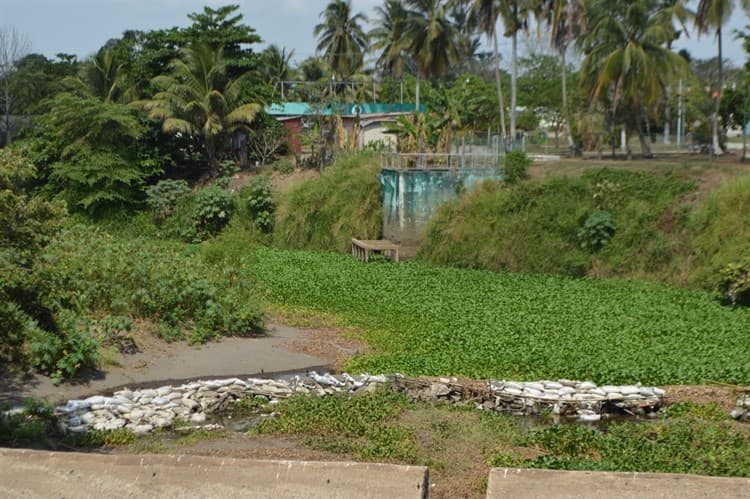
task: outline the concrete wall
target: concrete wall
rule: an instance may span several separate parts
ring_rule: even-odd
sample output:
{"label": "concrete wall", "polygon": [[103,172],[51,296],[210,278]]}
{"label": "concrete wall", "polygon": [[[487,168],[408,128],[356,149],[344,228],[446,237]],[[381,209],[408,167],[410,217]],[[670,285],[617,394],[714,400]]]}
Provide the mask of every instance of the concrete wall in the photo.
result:
{"label": "concrete wall", "polygon": [[458,191],[469,188],[486,179],[500,179],[500,172],[495,168],[415,169],[383,169],[380,176],[383,193],[383,238],[406,245],[420,245],[429,221],[441,205],[456,198]]}
{"label": "concrete wall", "polygon": [[712,499],[750,497],[750,478],[725,478],[678,474],[652,473],[632,473],[536,470],[508,468],[491,469],[488,482],[487,499],[514,498],[537,499],[571,499],[594,498],[642,499],[647,498],[677,498],[681,499],[708,498]]}
{"label": "concrete wall", "polygon": [[55,497],[94,498],[99,499],[113,497],[142,498],[164,497],[175,498],[323,498],[426,498],[427,482],[427,471],[426,467],[341,462],[265,461],[191,456],[111,455],[48,452],[25,450],[0,449],[0,497],[29,499]]}

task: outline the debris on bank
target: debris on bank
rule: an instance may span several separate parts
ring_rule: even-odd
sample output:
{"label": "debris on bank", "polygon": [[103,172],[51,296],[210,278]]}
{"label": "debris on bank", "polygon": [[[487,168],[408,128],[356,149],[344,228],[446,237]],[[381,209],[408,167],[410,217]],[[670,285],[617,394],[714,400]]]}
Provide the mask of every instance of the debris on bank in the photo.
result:
{"label": "debris on bank", "polygon": [[331,394],[372,392],[385,386],[404,393],[414,400],[440,400],[463,405],[472,404],[479,409],[518,415],[552,414],[584,421],[594,421],[613,415],[649,416],[656,413],[663,404],[665,392],[659,388],[636,385],[614,386],[598,386],[593,383],[564,380],[553,381],[519,382],[491,380],[484,384],[477,382],[462,382],[455,378],[414,378],[401,375],[334,375],[309,372],[306,376],[283,380],[249,378],[245,380],[237,378],[190,382],[179,386],[164,386],[156,389],[120,390],[109,396],[96,395],[82,400],[71,400],[55,409],[62,431],[82,434],[90,429],[103,430],[127,429],[138,435],[144,435],[155,429],[189,425],[202,429],[209,415],[231,410],[238,400],[261,396],[271,403],[299,394],[322,396]]}

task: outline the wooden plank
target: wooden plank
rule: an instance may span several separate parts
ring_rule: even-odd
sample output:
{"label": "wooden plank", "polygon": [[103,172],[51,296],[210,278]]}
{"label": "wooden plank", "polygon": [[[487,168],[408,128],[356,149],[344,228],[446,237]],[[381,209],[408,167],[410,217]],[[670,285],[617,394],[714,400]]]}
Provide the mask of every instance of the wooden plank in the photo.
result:
{"label": "wooden plank", "polygon": [[383,252],[387,252],[394,261],[399,262],[399,251],[400,245],[388,240],[361,240],[354,238],[352,240],[352,255],[368,263],[371,250],[372,251]]}

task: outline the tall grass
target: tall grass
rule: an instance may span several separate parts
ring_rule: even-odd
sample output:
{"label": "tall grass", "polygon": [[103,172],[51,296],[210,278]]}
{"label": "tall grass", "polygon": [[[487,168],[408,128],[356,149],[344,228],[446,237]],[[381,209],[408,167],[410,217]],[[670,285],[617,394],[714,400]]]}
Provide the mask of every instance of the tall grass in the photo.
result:
{"label": "tall grass", "polygon": [[280,200],[276,216],[274,242],[281,247],[305,249],[333,249],[344,252],[348,250],[352,237],[367,239],[378,238],[381,232],[382,219],[381,188],[378,180],[379,166],[375,154],[358,154],[341,157],[318,178],[298,185]]}
{"label": "tall grass", "polygon": [[[692,184],[671,173],[658,174],[603,169],[586,173],[579,178],[559,177],[516,185],[486,184],[443,207],[433,220],[420,255],[425,260],[432,263],[500,270],[571,275],[647,277],[652,276],[659,278],[670,275],[674,264],[672,256],[680,241],[680,228],[685,224],[685,214],[674,208],[680,196],[695,188]],[[588,217],[599,209],[610,212],[617,228],[613,239],[599,251],[591,251],[583,247],[579,232]]]}
{"label": "tall grass", "polygon": [[683,257],[683,266],[691,269],[691,283],[700,286],[709,287],[714,285],[716,276],[720,269],[743,258],[750,258],[750,174],[724,184],[712,192],[704,204],[693,213],[688,223],[688,232],[690,240],[688,251]]}

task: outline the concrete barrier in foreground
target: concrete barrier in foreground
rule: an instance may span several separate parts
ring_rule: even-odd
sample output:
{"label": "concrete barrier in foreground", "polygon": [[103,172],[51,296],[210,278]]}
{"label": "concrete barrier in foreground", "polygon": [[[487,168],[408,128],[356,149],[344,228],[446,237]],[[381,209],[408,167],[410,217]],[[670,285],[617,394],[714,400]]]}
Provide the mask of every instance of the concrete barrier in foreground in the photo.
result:
{"label": "concrete barrier in foreground", "polygon": [[692,499],[697,498],[750,498],[750,478],[726,478],[679,474],[653,473],[629,473],[574,471],[541,470],[506,468],[495,468],[490,471],[488,483],[487,499],[513,498],[536,499],[580,499],[610,497],[621,499],[666,498]]}
{"label": "concrete barrier in foreground", "polygon": [[427,498],[428,471],[426,467],[340,462],[269,461],[190,456],[112,455],[50,452],[26,450],[0,449],[0,497],[31,499],[52,497],[87,498],[121,497],[136,498],[167,497],[172,498],[226,498],[230,497],[275,498]]}

